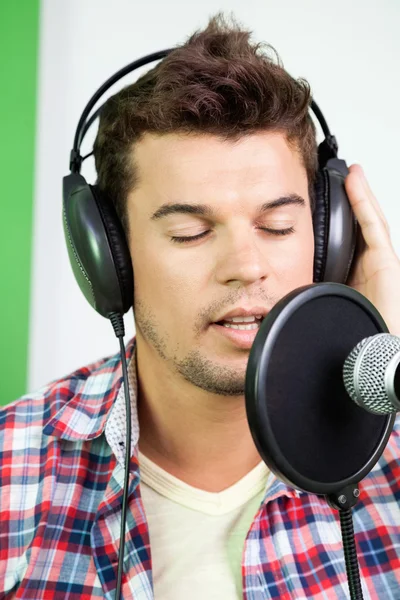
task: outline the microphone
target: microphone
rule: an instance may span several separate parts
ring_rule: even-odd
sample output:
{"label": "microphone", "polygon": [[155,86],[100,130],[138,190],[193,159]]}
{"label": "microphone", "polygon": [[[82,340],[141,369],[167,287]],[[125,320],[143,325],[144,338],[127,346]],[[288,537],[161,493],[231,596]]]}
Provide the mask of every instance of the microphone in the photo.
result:
{"label": "microphone", "polygon": [[373,414],[386,415],[400,411],[400,338],[390,334],[384,333],[367,337],[357,344],[346,360],[343,367],[343,379],[345,387],[349,395],[356,404]]}
{"label": "microphone", "polygon": [[[261,457],[275,475],[292,487],[311,493],[324,495],[329,505],[339,511],[346,568],[351,599],[363,599],[351,511],[360,495],[358,484],[371,470],[383,452],[394,426],[393,399],[398,398],[399,382],[400,339],[390,336],[381,315],[366,297],[344,284],[322,283],[302,287],[288,294],[276,304],[262,322],[251,349],[246,373],[245,394],[247,418],[253,439]],[[369,407],[376,408],[375,395],[383,386],[385,398],[390,399],[390,411],[377,414],[365,409],[358,397],[352,402],[343,380],[349,383],[349,390],[362,390]],[[385,351],[374,346],[378,342]],[[387,401],[378,406],[389,406]]]}
{"label": "microphone", "polygon": [[[350,398],[343,381],[343,366],[353,349],[366,338],[374,337],[381,340],[380,334],[388,335],[388,329],[381,315],[367,298],[355,290],[343,284],[331,283],[317,283],[299,288],[289,293],[276,304],[262,322],[251,349],[246,372],[245,397],[247,418],[253,439],[261,457],[275,475],[292,487],[308,492],[326,496],[341,495],[348,486],[355,486],[369,473],[384,451],[395,422],[395,413],[372,414]],[[368,367],[368,376],[362,378],[362,389],[367,388],[377,365]],[[357,379],[356,384],[361,384],[361,379]],[[378,354],[374,351],[375,362]]]}

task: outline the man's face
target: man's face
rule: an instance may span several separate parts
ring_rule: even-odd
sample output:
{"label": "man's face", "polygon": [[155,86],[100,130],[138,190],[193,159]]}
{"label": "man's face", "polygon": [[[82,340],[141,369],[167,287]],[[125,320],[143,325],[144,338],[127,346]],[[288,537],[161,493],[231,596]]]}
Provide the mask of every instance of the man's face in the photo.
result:
{"label": "man's face", "polygon": [[234,141],[225,141],[214,135],[145,135],[135,147],[133,159],[140,179],[128,199],[130,234],[129,244],[134,268],[135,292],[134,310],[137,333],[138,350],[142,349],[155,368],[162,363],[175,378],[182,378],[207,391],[225,395],[243,394],[246,367],[250,349],[260,323],[275,303],[293,289],[312,282],[314,241],[306,171],[297,152],[289,147],[283,134],[260,132]]}

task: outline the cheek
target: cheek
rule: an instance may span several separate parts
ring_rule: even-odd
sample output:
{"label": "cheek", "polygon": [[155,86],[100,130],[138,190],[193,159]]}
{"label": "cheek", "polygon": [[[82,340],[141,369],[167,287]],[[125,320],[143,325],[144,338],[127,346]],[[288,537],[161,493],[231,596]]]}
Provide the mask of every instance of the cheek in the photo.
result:
{"label": "cheek", "polygon": [[163,312],[171,312],[171,307],[174,307],[174,314],[180,313],[178,309],[189,312],[201,295],[206,279],[206,267],[204,262],[181,249],[173,247],[167,252],[164,246],[161,251],[157,244],[141,243],[138,239],[130,244],[134,271],[135,291],[135,297]]}
{"label": "cheek", "polygon": [[284,284],[287,289],[293,289],[301,285],[305,285],[313,282],[314,241],[312,222],[311,222],[293,237],[285,247],[285,251],[277,254],[276,258],[275,273]]}

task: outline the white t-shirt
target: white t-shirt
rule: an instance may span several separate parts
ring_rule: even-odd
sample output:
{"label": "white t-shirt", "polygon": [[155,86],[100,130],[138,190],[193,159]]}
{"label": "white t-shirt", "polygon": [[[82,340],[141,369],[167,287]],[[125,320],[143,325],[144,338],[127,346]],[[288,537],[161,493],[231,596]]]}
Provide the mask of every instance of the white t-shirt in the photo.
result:
{"label": "white t-shirt", "polygon": [[155,600],[242,600],[242,587],[241,564],[245,538],[264,495],[270,473],[262,461],[249,473],[232,486],[218,493],[207,492],[191,486],[171,475],[139,452],[142,497],[149,528],[154,584]]}

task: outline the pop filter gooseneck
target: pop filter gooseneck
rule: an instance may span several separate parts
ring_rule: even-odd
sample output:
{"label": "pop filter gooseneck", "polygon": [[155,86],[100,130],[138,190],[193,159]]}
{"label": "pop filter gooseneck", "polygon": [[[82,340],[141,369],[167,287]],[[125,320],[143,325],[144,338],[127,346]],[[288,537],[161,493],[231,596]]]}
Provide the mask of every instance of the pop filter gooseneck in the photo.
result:
{"label": "pop filter gooseneck", "polygon": [[321,283],[303,287],[293,291],[276,304],[261,324],[250,353],[246,375],[246,409],[250,430],[261,457],[275,475],[290,486],[311,493],[325,495],[330,505],[339,510],[351,599],[362,598],[350,508],[356,503],[359,493],[357,485],[369,472],[381,456],[393,428],[395,415],[377,415],[369,413],[350,399],[344,386],[342,372],[344,362],[352,350],[363,338],[386,332],[387,328],[380,314],[364,296],[345,285],[333,283]]}

